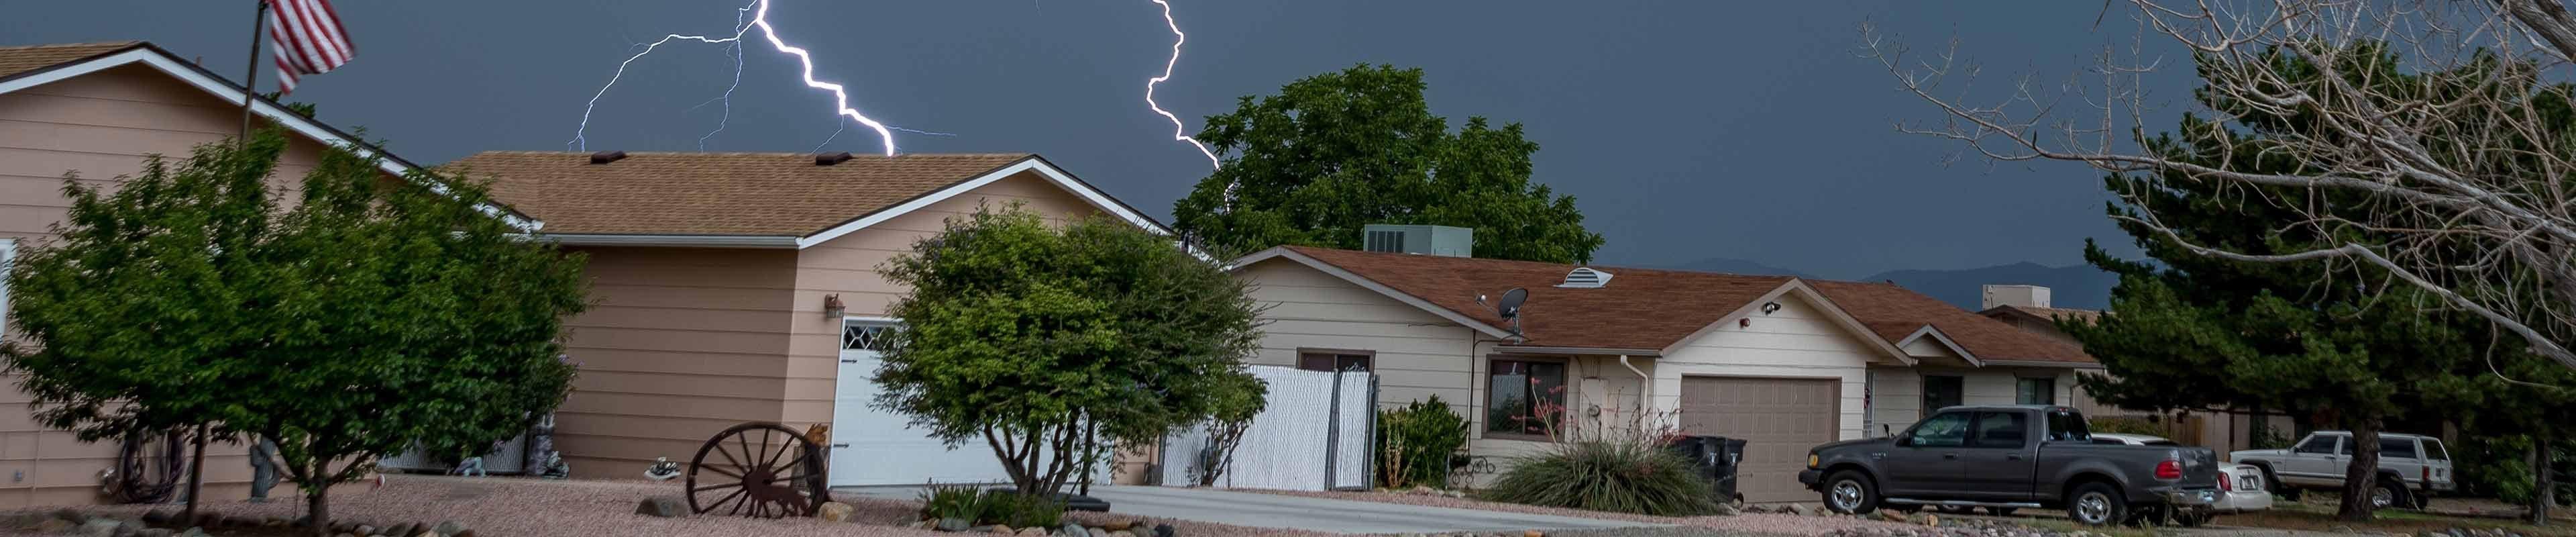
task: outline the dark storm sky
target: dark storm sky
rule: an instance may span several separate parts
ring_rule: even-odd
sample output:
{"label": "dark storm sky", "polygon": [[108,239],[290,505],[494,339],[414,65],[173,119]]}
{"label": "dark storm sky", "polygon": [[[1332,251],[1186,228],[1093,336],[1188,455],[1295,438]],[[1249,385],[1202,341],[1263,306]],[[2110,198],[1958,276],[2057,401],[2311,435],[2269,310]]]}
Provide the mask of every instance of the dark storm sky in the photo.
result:
{"label": "dark storm sky", "polygon": [[[2086,236],[2127,245],[2100,213],[2103,196],[2093,173],[2069,165],[1942,164],[1951,145],[1893,131],[1894,121],[1935,119],[1934,110],[1898,92],[1882,68],[1854,56],[1860,21],[1876,20],[1922,51],[1956,38],[1987,71],[1979,89],[2000,89],[2014,76],[2034,73],[2050,89],[2108,45],[2129,43],[2136,29],[2117,11],[2096,30],[2100,2],[1730,1],[1604,1],[1172,0],[1189,47],[1158,100],[1197,130],[1200,119],[1297,78],[1365,62],[1426,68],[1435,112],[1457,121],[1476,115],[1522,123],[1539,144],[1538,179],[1578,198],[1590,228],[1609,238],[1597,257],[1604,264],[1653,265],[1713,257],[1745,258],[1833,277],[1855,277],[1887,269],[1973,267],[2017,262],[2074,263]],[[776,0],[770,18],[786,40],[815,51],[819,77],[849,84],[856,108],[890,123],[957,134],[953,137],[898,136],[908,152],[1035,151],[1159,218],[1208,168],[1141,100],[1144,80],[1161,71],[1172,38],[1148,0]],[[309,78],[292,99],[317,103],[326,122],[367,128],[412,161],[444,162],[481,150],[566,150],[585,103],[635,45],[670,33],[729,34],[735,0],[338,0],[360,55],[341,71]],[[0,9],[0,45],[147,39],[233,77],[242,71],[252,0],[5,0]],[[589,129],[590,149],[689,150],[716,124],[719,105],[691,108],[721,93],[733,76],[732,61],[716,46],[683,43],[645,56],[601,102]],[[730,126],[706,146],[719,151],[810,151],[835,131],[827,96],[796,84],[793,60],[755,42],[732,104]],[[879,140],[855,125],[829,145],[835,151],[872,152]],[[2151,85],[2169,101],[2184,98],[2189,80],[2168,74]]]}

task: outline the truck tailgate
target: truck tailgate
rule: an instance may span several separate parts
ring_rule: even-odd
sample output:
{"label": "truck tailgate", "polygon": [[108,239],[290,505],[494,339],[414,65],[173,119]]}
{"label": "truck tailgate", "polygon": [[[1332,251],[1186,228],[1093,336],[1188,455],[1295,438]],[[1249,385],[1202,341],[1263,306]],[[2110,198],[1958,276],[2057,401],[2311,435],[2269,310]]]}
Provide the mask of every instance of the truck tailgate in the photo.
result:
{"label": "truck tailgate", "polygon": [[2182,461],[2183,479],[2177,483],[2186,488],[2213,488],[2218,486],[2218,480],[2222,478],[2222,466],[2213,450],[2201,447],[2179,448]]}

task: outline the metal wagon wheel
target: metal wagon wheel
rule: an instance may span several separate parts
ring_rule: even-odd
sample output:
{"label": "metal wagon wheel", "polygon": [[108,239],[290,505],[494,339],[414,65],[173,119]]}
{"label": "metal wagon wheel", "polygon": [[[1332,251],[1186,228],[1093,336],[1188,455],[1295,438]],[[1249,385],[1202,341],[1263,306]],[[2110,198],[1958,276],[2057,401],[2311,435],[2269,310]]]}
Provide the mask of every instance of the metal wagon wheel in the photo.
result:
{"label": "metal wagon wheel", "polygon": [[776,423],[752,422],[731,427],[713,437],[695,454],[684,484],[693,513],[771,518],[811,516],[829,498],[824,470],[824,450],[806,439],[803,434]]}
{"label": "metal wagon wheel", "polygon": [[145,430],[131,433],[124,437],[116,461],[116,466],[108,487],[113,499],[122,503],[156,503],[169,499],[174,492],[184,471],[183,435],[175,431]]}

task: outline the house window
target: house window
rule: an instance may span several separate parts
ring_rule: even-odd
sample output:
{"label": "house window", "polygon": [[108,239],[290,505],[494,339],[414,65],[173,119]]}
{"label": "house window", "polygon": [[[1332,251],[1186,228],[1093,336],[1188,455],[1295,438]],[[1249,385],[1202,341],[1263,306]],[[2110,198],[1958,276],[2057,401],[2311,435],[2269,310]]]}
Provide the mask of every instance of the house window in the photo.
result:
{"label": "house window", "polygon": [[1490,398],[1486,419],[1488,433],[1543,435],[1549,431],[1550,420],[1560,417],[1563,412],[1565,384],[1565,363],[1551,361],[1492,360],[1489,375]]}
{"label": "house window", "polygon": [[1364,372],[1372,370],[1372,353],[1357,351],[1302,351],[1299,355],[1298,368],[1303,370],[1332,372],[1339,371],[1359,371]]}
{"label": "house window", "polygon": [[901,325],[890,322],[850,320],[845,322],[841,340],[842,350],[857,350],[882,351],[889,350],[896,342],[895,335],[901,330]]}
{"label": "house window", "polygon": [[1963,404],[1963,376],[1939,376],[1927,375],[1922,378],[1923,389],[1920,416],[1929,416],[1943,408]]}
{"label": "house window", "polygon": [[2017,404],[2034,405],[2054,405],[2054,378],[2018,378],[2017,383]]}

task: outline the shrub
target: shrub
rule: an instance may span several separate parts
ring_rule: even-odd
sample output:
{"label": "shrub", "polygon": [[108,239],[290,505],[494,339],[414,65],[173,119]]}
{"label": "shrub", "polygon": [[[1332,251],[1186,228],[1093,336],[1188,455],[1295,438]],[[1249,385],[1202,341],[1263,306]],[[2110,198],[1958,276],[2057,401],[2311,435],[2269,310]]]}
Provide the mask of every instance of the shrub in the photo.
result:
{"label": "shrub", "polygon": [[1065,503],[1055,498],[1023,495],[1015,491],[995,489],[987,490],[965,485],[929,485],[920,496],[922,503],[920,518],[926,520],[961,519],[975,525],[1001,524],[1016,527],[1052,528],[1062,524],[1062,515],[1066,508]]}
{"label": "shrub", "polygon": [[1646,435],[1625,435],[1619,438],[1552,443],[1543,453],[1521,458],[1490,487],[1478,494],[1479,499],[1531,505],[1663,516],[1686,516],[1712,513],[1720,503],[1714,493],[1714,484],[1699,473],[1693,464]]}
{"label": "shrub", "polygon": [[1434,394],[1426,400],[1418,400],[1402,408],[1383,410],[1379,413],[1377,442],[1384,475],[1379,476],[1384,486],[1398,488],[1414,486],[1447,487],[1451,455],[1466,443],[1469,423],[1453,411]]}

